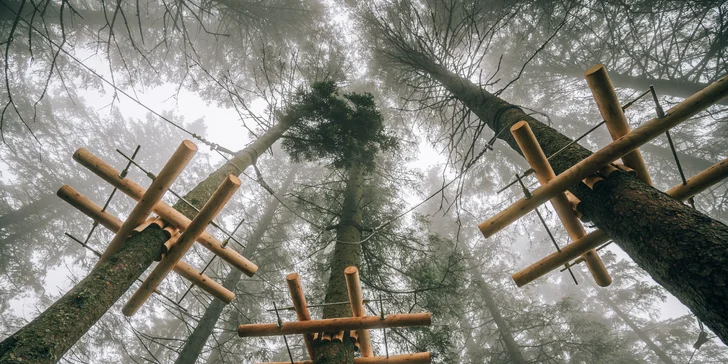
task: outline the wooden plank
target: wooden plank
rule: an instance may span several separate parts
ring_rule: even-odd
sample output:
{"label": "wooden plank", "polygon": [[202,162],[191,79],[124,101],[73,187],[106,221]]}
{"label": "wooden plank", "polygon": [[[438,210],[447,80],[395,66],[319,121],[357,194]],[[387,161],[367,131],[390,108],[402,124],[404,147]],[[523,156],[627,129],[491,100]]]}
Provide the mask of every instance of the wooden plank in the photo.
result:
{"label": "wooden plank", "polygon": [[[347,287],[349,299],[352,311],[354,317],[363,317],[367,315],[363,304],[363,296],[360,283],[358,268],[354,266],[349,266],[344,271]],[[363,357],[374,357],[369,330],[357,330],[359,348]]]}
{"label": "wooden plank", "polygon": [[[311,318],[303,291],[299,276],[297,273],[291,273],[286,276],[286,280],[296,315],[299,321],[309,321]],[[312,334],[308,333],[303,335],[304,341],[310,358],[314,359],[314,339]]]}
{"label": "wooden plank", "polygon": [[[630,127],[621,106],[608,74],[606,68],[603,64],[597,64],[586,71],[584,75],[611,136],[614,141],[630,132]],[[621,157],[625,165],[633,169],[641,180],[647,184],[652,185],[652,181],[639,149],[635,149]]]}
{"label": "wooden plank", "polygon": [[633,150],[662,134],[728,95],[728,76],[725,76],[699,92],[671,108],[664,117],[651,120],[584,159],[559,175],[548,183],[535,190],[529,199],[523,198],[478,226],[485,238],[489,237],[555,196],[589,176]]}
{"label": "wooden plank", "polygon": [[[137,201],[144,195],[145,189],[129,179],[119,177],[119,172],[111,166],[84,148],[80,148],[74,154],[73,158],[80,164],[84,166],[110,184]],[[232,249],[226,249],[219,240],[207,232],[203,232],[199,237],[197,241],[206,248],[247,275],[252,277],[257,271],[258,267]],[[192,221],[164,202],[161,201],[153,207],[153,211],[169,223],[183,230],[187,228]]]}
{"label": "wooden plank", "polygon": [[399,327],[424,326],[429,326],[431,323],[431,315],[428,313],[419,313],[415,314],[395,314],[387,316],[383,319],[377,316],[339,318],[305,321],[289,322],[285,323],[280,327],[276,324],[257,324],[239,325],[238,330],[239,336],[244,337],[278,336],[285,335],[324,332],[333,332],[346,330],[375,329]]}
{"label": "wooden plank", "polygon": [[198,213],[189,225],[180,236],[176,244],[171,247],[164,257],[149,275],[123,308],[122,311],[127,317],[133,315],[150,296],[157,287],[168,274],[181,259],[199,236],[229,200],[241,184],[240,180],[236,177],[232,175],[228,175]]}

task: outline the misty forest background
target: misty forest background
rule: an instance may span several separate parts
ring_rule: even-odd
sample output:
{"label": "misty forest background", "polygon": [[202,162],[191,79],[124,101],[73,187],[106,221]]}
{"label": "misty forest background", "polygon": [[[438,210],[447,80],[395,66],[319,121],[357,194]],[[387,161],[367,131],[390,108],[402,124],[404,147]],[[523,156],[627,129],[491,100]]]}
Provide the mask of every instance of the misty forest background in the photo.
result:
{"label": "misty forest background", "polygon": [[[338,99],[353,108],[370,100],[381,115],[381,134],[356,150],[305,149],[304,142],[331,144],[339,139],[305,140],[312,127],[300,124],[286,131],[242,176],[243,185],[217,219],[230,232],[240,223],[231,246],[260,266],[259,272],[249,279],[216,258],[205,272],[234,291],[238,297],[227,306],[172,275],[159,287],[167,298],[156,295],[131,319],[120,314],[129,291],[60,359],[65,363],[230,363],[289,360],[281,338],[237,338],[237,324],[275,322],[272,305],[290,305],[284,276],[298,271],[309,303],[323,303],[337,241],[335,229],[353,167],[360,168],[362,237],[345,244],[356,247],[365,299],[383,297],[385,312],[432,312],[432,327],[386,330],[389,354],[431,351],[436,363],[728,363],[728,349],[712,332],[699,350],[693,347],[701,331],[697,318],[613,243],[599,252],[615,283],[598,290],[582,264],[573,268],[578,286],[567,272],[556,272],[518,289],[509,275],[553,251],[550,239],[534,213],[486,240],[475,226],[523,196],[518,185],[497,192],[529,167],[522,157],[500,140],[487,147],[495,133],[443,85],[428,65],[435,64],[504,99],[572,139],[602,120],[582,73],[594,64],[605,64],[624,104],[654,84],[665,109],[728,73],[728,3],[721,1],[654,0],[473,1],[159,0],[0,0],[1,120],[0,175],[0,339],[5,339],[36,317],[88,274],[113,235],[107,229],[95,229],[84,248],[65,233],[86,241],[93,222],[54,195],[61,185],[69,184],[101,205],[113,188],[71,160],[74,151],[83,146],[121,170],[127,162],[115,149],[130,155],[139,144],[138,164],[156,174],[183,138],[199,144],[201,150],[171,188],[185,193],[225,162],[225,151],[212,150],[195,136],[237,152],[290,115],[314,85],[338,86]],[[724,100],[670,131],[687,178],[728,156],[728,102]],[[681,182],[667,139],[661,136],[641,148],[655,186],[663,191]],[[724,181],[694,198],[697,210],[723,223],[728,222],[728,186]],[[648,96],[626,111],[632,128],[654,117],[654,104]],[[540,209],[559,244],[569,239],[549,204]],[[579,143],[594,152],[612,140],[603,126]],[[185,259],[200,270],[211,261],[212,253],[195,245]],[[132,200],[117,193],[108,210],[123,219],[133,206]],[[307,357],[301,337],[288,336],[295,359]],[[147,187],[150,181],[141,170],[131,166],[128,177]],[[371,331],[376,353],[384,355],[382,330]],[[538,184],[532,175],[524,180],[533,189]],[[283,320],[295,320],[295,313],[287,310]],[[212,227],[207,230],[222,240],[224,236]],[[165,202],[178,201],[168,192]]]}

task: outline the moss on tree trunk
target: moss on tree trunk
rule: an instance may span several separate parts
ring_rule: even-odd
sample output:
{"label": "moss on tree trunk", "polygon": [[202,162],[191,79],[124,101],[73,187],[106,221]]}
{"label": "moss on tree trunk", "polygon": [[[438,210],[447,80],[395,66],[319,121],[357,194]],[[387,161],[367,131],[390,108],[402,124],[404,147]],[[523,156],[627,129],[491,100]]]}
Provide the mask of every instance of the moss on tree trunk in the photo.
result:
{"label": "moss on tree trunk", "polygon": [[[361,240],[361,232],[359,228],[362,222],[362,214],[361,203],[363,192],[363,169],[355,164],[349,171],[336,237],[336,243],[330,265],[331,267],[330,276],[326,291],[325,302],[343,302],[348,301],[348,292],[344,274],[345,267],[353,266],[360,267],[361,246],[357,243]],[[315,355],[314,364],[353,364],[354,354],[354,345],[346,334],[342,343],[337,341],[317,342],[314,348]],[[349,305],[326,306],[323,311],[323,318],[352,317],[352,312]]]}

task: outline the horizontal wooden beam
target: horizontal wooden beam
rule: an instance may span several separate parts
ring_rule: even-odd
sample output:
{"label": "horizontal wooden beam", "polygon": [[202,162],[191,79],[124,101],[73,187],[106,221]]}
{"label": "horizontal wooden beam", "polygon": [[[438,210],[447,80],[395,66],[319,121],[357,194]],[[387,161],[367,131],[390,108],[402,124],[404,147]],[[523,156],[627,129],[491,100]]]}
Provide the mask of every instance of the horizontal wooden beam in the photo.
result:
{"label": "horizontal wooden beam", "polygon": [[[111,166],[84,148],[80,148],[74,154],[73,158],[80,164],[84,166],[110,184],[137,201],[141,199],[145,192],[145,189],[129,179],[119,177],[119,172]],[[219,240],[207,232],[203,232],[199,237],[197,241],[206,248],[247,275],[252,277],[257,271],[258,267],[254,264],[233,250],[225,248]],[[169,223],[180,229],[185,230],[191,222],[191,220],[178,211],[161,200],[153,207],[153,211]]]}
{"label": "horizontal wooden beam", "polygon": [[604,167],[691,117],[728,95],[728,76],[725,76],[699,92],[671,108],[664,117],[652,119],[571,167],[546,184],[536,189],[528,199],[523,198],[478,226],[485,238],[489,237],[555,196],[589,176],[597,172]]}
{"label": "horizontal wooden beam", "polygon": [[[70,204],[78,209],[83,213],[113,232],[117,232],[121,227],[123,223],[120,219],[105,211],[101,211],[101,207],[71,187],[64,184],[56,194]],[[181,261],[174,267],[174,271],[215,297],[227,303],[234,299],[234,293],[225,288],[203,273],[198,271],[185,262]]]}
{"label": "horizontal wooden beam", "polygon": [[[429,352],[424,352],[422,353],[418,353],[398,355],[393,355],[388,357],[382,356],[355,358],[353,362],[356,364],[427,364],[431,363],[431,356]],[[313,364],[313,360],[308,360],[306,361],[295,361],[294,364]],[[259,364],[292,364],[289,360],[288,362],[278,362],[256,363]]]}
{"label": "horizontal wooden beam", "polygon": [[[630,127],[608,74],[606,68],[603,64],[597,64],[586,71],[584,75],[606,125],[613,140],[616,140],[630,132]],[[643,182],[652,185],[652,181],[639,149],[635,149],[621,157],[622,160],[626,166],[632,168]]]}
{"label": "horizontal wooden beam", "polygon": [[182,233],[177,241],[169,250],[164,257],[147,277],[144,282],[131,297],[123,308],[122,313],[127,316],[133,315],[150,296],[157,287],[182,258],[200,235],[214,218],[222,209],[236,191],[240,187],[241,183],[238,178],[232,175],[228,175],[198,213],[186,229]]}
{"label": "horizontal wooden beam", "polygon": [[289,322],[285,323],[280,327],[276,324],[257,324],[239,325],[238,330],[239,336],[244,337],[278,336],[285,335],[324,332],[332,332],[348,330],[371,329],[389,328],[396,327],[429,326],[431,323],[431,315],[428,313],[420,313],[416,314],[398,314],[388,315],[383,319],[378,316],[339,318],[305,321]]}
{"label": "horizontal wooden beam", "polygon": [[688,179],[685,184],[680,184],[668,190],[666,193],[671,196],[679,200],[685,200],[701,192],[728,177],[728,159],[724,159],[722,162],[717,163],[705,170]]}
{"label": "horizontal wooden beam", "polygon": [[[512,275],[512,277],[518,287],[525,285],[580,256],[591,249],[595,249],[608,241],[609,237],[602,230],[596,230],[562,248],[560,252],[555,252],[547,256]],[[676,199],[683,201],[689,198],[728,177],[728,158],[697,174],[686,181],[686,184],[681,184],[669,189],[666,193]]]}
{"label": "horizontal wooden beam", "polygon": [[[311,318],[303,291],[303,290],[298,273],[291,273],[286,276],[286,280],[295,312],[299,321],[309,321]],[[303,334],[304,340],[309,357],[312,359],[314,358],[314,339],[312,334]]]}
{"label": "horizontal wooden beam", "polygon": [[[367,315],[363,304],[363,296],[360,283],[358,268],[354,266],[349,266],[344,271],[349,299],[352,311],[354,317],[363,317]],[[360,351],[363,357],[374,357],[369,330],[357,330],[357,338]]]}

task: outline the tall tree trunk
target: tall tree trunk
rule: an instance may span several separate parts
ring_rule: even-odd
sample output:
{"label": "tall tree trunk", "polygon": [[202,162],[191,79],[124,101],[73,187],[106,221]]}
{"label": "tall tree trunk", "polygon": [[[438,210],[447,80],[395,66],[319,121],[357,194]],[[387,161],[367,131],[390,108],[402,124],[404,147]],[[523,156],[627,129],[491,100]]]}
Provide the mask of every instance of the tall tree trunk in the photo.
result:
{"label": "tall tree trunk", "polygon": [[[640,76],[634,76],[610,71],[609,75],[613,83],[617,87],[622,87],[637,90],[647,90],[652,84],[659,95],[665,95],[682,98],[686,98],[694,94],[708,86],[707,84],[678,79],[670,80],[652,78],[644,75]],[[584,77],[584,70],[577,67],[557,66],[546,66],[535,69],[541,72],[546,72],[559,74],[577,78],[583,81]],[[728,105],[728,99],[723,99],[717,104]]]}
{"label": "tall tree trunk", "polygon": [[[226,304],[215,297],[210,304],[190,336],[189,336],[174,364],[194,364],[197,360],[199,356],[221,315]],[[292,170],[288,175],[284,183],[268,203],[263,214],[247,244],[245,251],[246,255],[253,256],[256,252],[258,247],[264,235],[275,216],[275,213],[280,204],[279,199],[283,198],[295,176],[295,170]],[[227,274],[222,285],[227,289],[234,290],[241,277],[241,272],[234,269]]]}
{"label": "tall tree trunk", "polygon": [[[593,190],[581,183],[568,189],[583,202],[583,215],[608,234],[638,265],[649,273],[653,279],[674,295],[719,336],[724,343],[728,343],[728,311],[724,308],[728,299],[728,232],[728,226],[696,211],[626,173],[614,173]],[[498,134],[498,138],[520,153],[520,149],[512,136],[508,131],[508,127],[521,120],[527,121],[541,145],[546,155],[551,155],[569,143],[570,139],[464,78],[458,76],[422,55],[410,55],[413,65],[432,76]],[[592,152],[575,143],[550,161],[556,173],[560,173],[587,157]]]}
{"label": "tall tree trunk", "polygon": [[513,336],[509,325],[505,318],[501,314],[500,310],[490,288],[485,281],[480,273],[478,271],[477,283],[480,288],[480,295],[493,320],[503,341],[509,357],[512,363],[521,364],[526,364],[527,362],[523,356],[520,349]]}
{"label": "tall tree trunk", "polygon": [[[11,363],[53,363],[59,360],[73,345],[119,298],[150,265],[159,254],[166,237],[159,229],[148,228],[132,238],[128,239],[123,248],[97,267],[83,280],[37,318],[14,334],[0,343],[0,364]],[[186,194],[185,199],[200,207],[206,202],[227,174],[239,175],[249,166],[285,132],[291,124],[292,119],[285,118],[250,145],[236,154],[230,162],[226,163]],[[173,207],[190,218],[195,216],[195,211],[180,200]]]}
{"label": "tall tree trunk", "polygon": [[60,200],[53,194],[42,195],[41,198],[10,212],[0,216],[0,231],[9,226],[10,225],[20,223],[27,218],[40,212],[45,210],[50,206],[59,204]]}
{"label": "tall tree trunk", "polygon": [[[336,236],[336,241],[333,256],[331,260],[331,269],[325,297],[327,303],[348,301],[348,291],[343,270],[350,266],[360,267],[361,249],[360,243],[362,235],[360,229],[362,221],[362,203],[364,172],[360,165],[353,165],[349,171]],[[355,347],[346,334],[343,342],[335,341],[319,341],[315,343],[314,352],[314,364],[353,364]],[[323,318],[352,317],[352,312],[349,305],[336,305],[323,308]]]}

